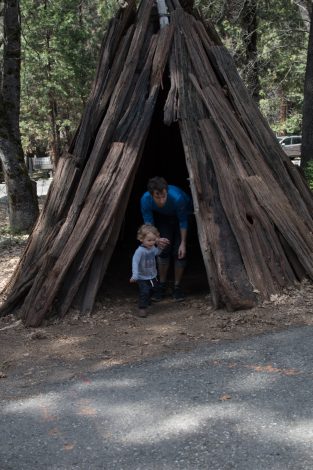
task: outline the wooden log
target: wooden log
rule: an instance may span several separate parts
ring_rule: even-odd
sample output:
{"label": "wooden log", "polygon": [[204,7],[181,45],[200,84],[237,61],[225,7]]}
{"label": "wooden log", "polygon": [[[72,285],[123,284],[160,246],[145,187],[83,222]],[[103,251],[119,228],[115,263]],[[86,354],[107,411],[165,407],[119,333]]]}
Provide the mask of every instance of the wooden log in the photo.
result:
{"label": "wooden log", "polygon": [[[105,244],[105,248],[100,248],[95,256],[86,278],[79,287],[79,291],[75,298],[75,307],[85,314],[91,312],[99,286],[100,286],[117,239],[119,232],[119,227],[116,223],[109,242]],[[138,121],[138,116],[142,113],[145,103],[146,97],[149,92],[149,82],[153,57],[155,53],[157,39],[155,35],[152,39],[145,65],[142,72],[136,81],[136,85],[132,95],[129,100],[129,104],[124,115],[118,125],[114,137],[115,142],[122,142],[126,140],[128,135],[134,132],[134,127]],[[64,297],[72,280],[74,274],[70,272],[63,284]],[[122,207],[119,212],[122,213],[127,209]],[[73,273],[78,268],[74,266],[72,269]],[[125,196],[125,205],[129,199]]]}
{"label": "wooden log", "polygon": [[228,95],[247,132],[254,144],[259,150],[263,158],[267,163],[272,173],[289,199],[291,204],[299,214],[302,214],[303,219],[310,219],[313,212],[313,201],[312,194],[304,180],[293,164],[292,164],[279,145],[271,129],[254,102],[249,95],[241,80],[230,55],[225,48],[217,47],[212,47],[206,50],[209,57],[221,80],[227,88]]}
{"label": "wooden log", "polygon": [[[244,259],[249,278],[256,289],[261,291],[263,297],[267,296],[276,289],[295,281],[296,277],[285,254],[275,230],[275,226],[258,204],[254,195],[245,188],[244,178],[255,172],[260,173],[267,182],[277,190],[279,196],[283,196],[278,185],[260,156],[259,152],[243,138],[241,128],[236,121],[240,121],[229,106],[228,98],[223,91],[221,84],[214,76],[214,72],[203,66],[205,59],[204,53],[199,50],[199,44],[195,49],[194,44],[194,37],[182,22],[180,26],[184,36],[192,63],[192,67],[203,84],[197,88],[200,99],[207,100],[211,103],[206,106],[218,131],[219,138],[214,138],[216,132],[209,121],[201,121],[203,138],[207,145],[214,145],[213,149],[208,148],[214,167],[220,191],[227,180],[227,165],[230,165],[232,175],[242,181],[238,188],[234,184],[235,190],[230,199],[227,185],[223,191],[223,206],[232,225],[237,240],[241,246],[240,252]],[[242,209],[242,226],[239,218],[235,222],[233,213],[237,206]],[[225,156],[224,160],[229,163],[224,167],[218,167],[225,148],[230,157]],[[244,227],[250,234],[247,239],[241,234]],[[229,209],[234,200],[239,203],[231,210]],[[237,144],[245,157],[243,159],[238,151]],[[222,139],[224,148],[217,146]],[[227,135],[224,129],[227,122]],[[193,98],[193,109],[196,98]],[[251,235],[251,241],[246,245]],[[257,254],[257,260],[254,251],[253,246]],[[246,201],[250,202],[248,208]],[[252,156],[246,155],[251,152]],[[248,166],[244,164],[249,161]]]}
{"label": "wooden log", "polygon": [[[167,96],[166,102],[164,108],[164,124],[168,126],[177,121],[178,117],[178,88],[179,74],[174,50],[170,55],[169,61],[170,81],[170,89]],[[175,46],[173,44],[173,49]]]}
{"label": "wooden log", "polygon": [[7,314],[16,308],[23,300],[32,284],[43,258],[52,246],[54,240],[60,229],[62,216],[66,210],[72,199],[71,195],[80,171],[76,168],[74,159],[69,155],[65,153],[61,157],[57,167],[55,175],[48,192],[46,203],[30,236],[24,252],[17,266],[13,275],[4,290],[7,300],[0,306],[0,316]]}
{"label": "wooden log", "polygon": [[173,22],[178,24],[175,30],[174,48],[172,52],[175,56],[173,63],[177,64],[180,79],[178,83],[180,126],[194,204],[200,245],[206,269],[214,307],[218,308],[222,305],[226,305],[228,309],[248,308],[256,304],[257,296],[247,277],[236,241],[233,235],[221,204],[213,167],[209,160],[204,142],[199,131],[199,120],[205,116],[205,111],[200,100],[195,94],[189,79],[189,75],[192,65],[182,39],[186,39],[187,35],[181,34],[184,17],[181,12],[174,12],[173,17]]}
{"label": "wooden log", "polygon": [[[79,179],[80,171],[77,167],[77,157],[61,166],[57,170],[51,190],[51,194],[56,195],[56,185],[60,185],[62,189],[69,188],[77,197],[67,196],[63,193],[64,198],[62,202],[59,206],[68,209],[69,205],[71,210],[67,213],[64,211],[60,218],[63,224],[59,232],[57,237],[51,237],[56,224],[58,223],[55,218],[51,218],[51,214],[60,213],[58,206],[53,207],[53,202],[56,202],[57,196],[50,200],[49,196],[44,210],[36,227],[36,232],[31,237],[29,245],[28,254],[23,258],[21,266],[25,266],[26,272],[22,269],[19,270],[16,280],[21,276],[21,282],[16,284],[12,293],[15,299],[21,299],[25,293],[25,288],[22,292],[18,292],[20,285],[25,287],[24,278],[29,278],[31,262],[30,255],[34,255],[36,261],[41,259],[41,254],[48,248],[44,238],[53,240],[52,246],[49,247],[49,258],[51,263],[57,258],[62,246],[67,239],[72,230],[79,215],[84,200],[96,171],[97,164],[96,163],[97,157],[101,161],[106,154],[103,148],[101,153],[99,149],[98,156],[94,150],[92,157],[92,162]],[[124,66],[124,79],[127,75],[127,83],[125,87],[127,90],[132,84],[131,78],[134,74],[143,43],[146,49],[149,44],[144,43],[146,30],[148,25],[152,4],[152,0],[143,3],[139,15],[140,24],[136,33],[131,42],[127,60]],[[114,97],[110,112],[114,117],[108,127],[107,137],[114,132],[116,123],[119,117],[118,110],[121,112],[123,106],[125,95],[125,89],[121,94],[117,92]],[[80,148],[82,151],[82,143],[79,144],[79,139],[75,139],[75,143],[76,149]],[[72,164],[73,171],[63,171],[64,167]],[[37,271],[31,268],[31,272],[38,272],[42,267],[42,263],[38,262]],[[75,180],[75,185],[68,184],[67,178]],[[87,130],[85,132],[85,137],[89,142],[90,136]],[[123,80],[116,85],[124,86]],[[49,269],[50,263],[46,263],[46,269]],[[88,117],[88,108],[85,115]],[[81,191],[81,196],[76,194]],[[117,35],[122,33],[122,28],[120,31]],[[103,132],[103,126],[99,130]],[[49,227],[53,231],[49,233]],[[66,223],[64,221],[66,216]]]}
{"label": "wooden log", "polygon": [[[94,120],[94,130],[98,129],[108,108],[112,94],[125,65],[126,58],[129,51],[130,44],[134,33],[134,26],[132,25],[125,34],[125,35],[121,40],[121,42],[116,54],[116,57],[111,67],[108,72],[107,78],[105,81],[105,87],[101,96],[93,105],[93,114],[90,118]],[[80,153],[79,149],[77,153]]]}
{"label": "wooden log", "polygon": [[136,82],[131,94],[128,99],[128,104],[117,126],[113,136],[114,141],[126,141],[131,131],[133,131],[133,122],[136,118],[138,114],[142,113],[145,104],[145,100],[149,92],[149,86],[151,70],[154,55],[156,50],[157,41],[157,37],[155,34],[151,39],[147,57],[146,58],[145,65],[140,75],[134,80]]}
{"label": "wooden log", "polygon": [[[106,197],[110,200],[111,195],[110,190],[114,194],[112,182],[115,182],[116,163],[120,162],[124,144],[114,144],[110,153],[104,164],[91,193],[80,215],[75,228],[64,247],[57,256],[47,256],[46,261],[40,270],[30,291],[22,307],[22,316],[27,326],[36,326],[40,324],[45,317],[47,311],[50,312],[52,303],[61,284],[64,276],[70,267],[79,249],[87,237],[90,230],[97,222],[100,216],[99,211],[101,200]],[[107,222],[112,220],[108,217]],[[110,207],[108,211],[110,214]]]}
{"label": "wooden log", "polygon": [[[239,176],[249,175],[249,172],[254,173],[259,173],[270,188],[275,191],[276,196],[278,200],[286,200],[286,197],[266,164],[266,160],[262,158],[257,150],[253,146],[249,138],[240,125],[241,119],[233,113],[226,99],[225,95],[218,88],[215,81],[211,79],[213,72],[207,73],[208,65],[202,54],[202,61],[200,51],[194,49],[192,41],[192,34],[185,35],[188,39],[187,44],[194,68],[197,73],[197,77],[202,81],[202,88],[196,83],[196,79],[191,76],[199,94],[205,103],[208,110],[213,119],[214,125],[219,127],[219,134],[225,147],[230,155],[229,164],[236,163],[232,170],[232,175],[239,171]],[[275,272],[275,262],[273,268],[273,274],[277,282],[283,285],[284,281],[289,282],[292,278],[290,267],[282,255],[283,251],[267,223],[262,233],[268,235],[264,238],[262,251],[265,255],[268,251],[268,237],[272,240],[271,247],[275,246],[276,258],[282,259],[282,263],[276,263],[284,269],[283,273]],[[301,226],[301,219],[297,217],[297,213],[293,210],[293,216],[297,218],[295,222],[295,226]],[[311,229],[311,218],[310,216],[304,220]],[[243,158],[239,157],[236,146],[243,153]],[[235,230],[237,240],[241,230]],[[259,229],[256,234],[262,239],[262,234]],[[310,239],[307,238],[305,242],[310,247]],[[217,157],[214,161],[217,165],[220,161]],[[246,250],[242,246],[241,252],[246,254]],[[264,226],[266,221],[264,216],[262,216]],[[237,143],[235,148],[232,142],[232,140]],[[215,86],[215,92],[212,92],[212,86]],[[209,131],[213,134],[212,125]],[[249,197],[248,200],[253,202],[253,198]],[[270,286],[270,279],[268,279],[267,285]],[[227,180],[224,176],[221,181]],[[226,124],[227,134],[224,130]],[[260,217],[260,211],[258,210],[258,217]],[[207,137],[206,142],[211,142]],[[266,286],[261,286],[262,291]],[[228,139],[230,134],[232,139]],[[240,203],[239,207],[244,207]],[[248,161],[249,165],[245,165]],[[265,259],[269,259],[266,255]],[[287,267],[287,271],[283,268]],[[256,209],[255,205],[254,214]]]}
{"label": "wooden log", "polygon": [[[95,132],[98,126],[99,113],[97,111],[101,102],[102,96],[108,85],[110,79],[116,84],[116,70],[119,58],[123,59],[126,47],[130,44],[130,40],[133,29],[130,27],[127,33],[128,27],[136,9],[135,0],[129,0],[127,8],[123,9],[119,18],[111,20],[110,24],[101,46],[100,57],[93,86],[81,119],[77,134],[68,150],[78,157],[81,167],[88,156],[89,146]],[[126,36],[123,42],[123,35]]]}
{"label": "wooden log", "polygon": [[264,207],[271,218],[290,246],[296,254],[298,259],[311,279],[313,279],[313,233],[308,231],[303,221],[299,218],[290,205],[287,198],[277,198],[276,195],[261,178],[256,175],[247,178],[247,182],[257,198],[261,206]]}
{"label": "wooden log", "polygon": [[[60,291],[64,279],[74,262],[80,250],[84,246],[84,254],[60,306],[59,312],[62,316],[68,309],[92,262],[94,254],[100,245],[105,246],[112,241],[112,230],[114,226],[115,237],[122,220],[121,203],[132,187],[129,183],[132,179],[140,160],[140,152],[147,134],[155,105],[160,83],[157,79],[161,77],[167,60],[167,53],[161,58],[161,50],[164,55],[164,45],[169,43],[171,28],[164,28],[158,42],[151,66],[151,86],[143,112],[138,112],[138,119],[134,123],[134,131],[126,144],[116,142],[112,144],[111,150],[104,163],[87,197],[74,228],[67,239],[63,235],[61,230],[59,240],[55,244],[53,249],[46,258],[43,267],[39,272],[32,288],[23,305],[22,315],[26,325],[31,326],[38,326],[51,312],[52,306]],[[108,260],[110,256],[109,250],[105,252]],[[66,228],[64,233],[68,233]]]}
{"label": "wooden log", "polygon": [[130,87],[133,83],[133,79],[140,56],[142,52],[142,47],[146,48],[149,43],[145,42],[146,38],[146,34],[153,5],[153,0],[146,0],[146,2],[142,2],[138,14],[138,22],[129,49],[123,70],[120,76],[110,100],[110,105],[98,131],[95,141],[81,179],[77,189],[76,196],[73,203],[73,211],[76,212],[76,208],[81,206],[91,186],[103,160],[99,157],[104,154],[120,118]]}
{"label": "wooden log", "polygon": [[[150,90],[148,94],[144,93],[142,89],[137,89],[134,94],[144,100],[145,104],[143,110],[141,105],[134,108],[137,110],[137,120],[133,119],[132,126],[128,132],[128,136],[134,136],[130,138],[130,148],[133,152],[137,150],[137,155],[133,170],[129,175],[129,182],[125,190],[126,192],[121,202],[118,207],[118,216],[115,218],[116,222],[108,239],[101,242],[99,253],[101,255],[102,265],[96,260],[94,269],[89,272],[95,282],[94,287],[90,290],[86,289],[81,304],[77,306],[85,313],[91,311],[95,300],[98,288],[95,286],[100,286],[104,274],[108,265],[119,234],[120,228],[127,205],[137,169],[140,161],[144,145],[159,89],[162,83],[162,77],[167,60],[173,32],[173,28],[170,26],[163,29],[159,34],[156,43],[156,47],[151,47],[149,57],[144,68],[149,69],[151,63],[150,81],[148,80]],[[65,301],[62,307],[62,314],[65,314],[70,302]],[[89,242],[94,246],[94,239]],[[145,70],[143,70],[142,76],[146,75]],[[130,113],[134,114],[133,110],[129,109]],[[91,283],[87,280],[86,282]]]}
{"label": "wooden log", "polygon": [[[158,89],[162,82],[163,69],[165,65],[164,57],[167,57],[173,31],[171,27],[168,27],[154,38],[149,50],[148,56],[145,62],[145,66],[138,80],[128,107],[117,128],[114,138],[118,141],[122,140],[128,136],[133,135],[144,110],[146,100],[149,95],[150,89]],[[75,306],[85,312],[91,311],[97,290],[97,286],[101,284],[103,276],[115,245],[119,231],[117,223],[105,248],[98,249],[98,254],[102,259],[102,263],[96,259],[93,263],[94,268],[90,267],[90,272],[80,287],[85,292],[77,297],[75,301]],[[61,293],[62,298],[66,297],[68,290],[72,284],[75,271],[78,269],[79,263],[71,268],[71,272],[65,277]],[[124,211],[122,203],[119,208],[119,214],[123,214]],[[127,204],[129,194],[127,194],[124,199]],[[86,288],[87,282],[91,287],[91,291]],[[94,244],[94,240],[89,240],[88,243]],[[89,280],[90,275],[94,281]],[[131,190],[132,181],[129,186]]]}
{"label": "wooden log", "polygon": [[[194,83],[207,106],[214,120],[215,126],[219,126],[219,133],[224,143],[226,149],[228,149],[232,157],[229,162],[235,161],[236,165],[232,170],[234,175],[240,167],[241,175],[245,174],[244,164],[242,165],[235,147],[231,150],[231,142],[228,136],[231,135],[233,139],[237,138],[236,144],[244,156],[243,161],[250,161],[253,170],[258,173],[276,199],[284,205],[283,217],[287,220],[291,219],[296,227],[303,233],[302,245],[297,246],[293,245],[292,247],[296,254],[300,254],[306,245],[310,248],[311,242],[310,232],[304,226],[311,224],[310,218],[303,220],[294,210],[284,193],[264,164],[264,160],[254,152],[252,147],[246,139],[246,135],[238,125],[236,126],[230,122],[232,115],[223,113],[218,116],[217,111],[223,111],[223,106],[220,100],[213,105],[213,101],[217,97],[211,93],[200,92],[200,87],[196,85],[194,78],[192,83]],[[268,225],[265,229],[267,237],[264,241],[263,252],[268,251],[268,235],[272,233]],[[280,245],[276,242],[274,245],[275,237],[271,235],[271,247],[276,246],[276,251]],[[290,280],[288,273],[282,273],[283,279]],[[238,140],[238,136],[242,137],[242,141]],[[253,201],[253,197],[249,197],[250,202]],[[287,266],[285,262],[280,266]],[[279,280],[279,273],[275,277]],[[242,247],[242,253],[246,251]],[[227,133],[224,130],[226,125]],[[218,158],[215,163],[218,164]],[[263,225],[265,220],[263,216]]]}
{"label": "wooden log", "polygon": [[228,160],[224,144],[216,137],[216,131],[212,128],[213,122],[208,120],[203,120],[200,124],[207,148],[212,159],[222,204],[238,244],[243,261],[251,283],[264,299],[281,287],[288,285],[296,280],[293,272],[277,240],[277,236],[274,228],[256,202],[251,192],[246,191],[243,178],[236,173],[233,166],[228,164]]}
{"label": "wooden log", "polygon": [[[203,90],[206,86],[208,89],[208,94],[211,92],[212,99],[218,96],[221,104],[223,107],[220,114],[227,117],[233,115],[241,124],[243,121],[242,117],[232,109],[228,100],[223,99],[223,91],[221,87],[216,86],[216,81],[207,78],[212,76],[212,72],[211,68],[206,60],[204,55],[200,52],[198,43],[198,49],[192,48],[190,50],[190,56],[193,61],[194,67],[198,67],[197,77],[201,77],[201,86]],[[251,137],[250,133],[246,133],[242,126],[239,126],[240,135],[240,139],[238,139],[239,144],[242,139],[244,139],[244,145],[249,146],[247,154],[252,153],[252,157],[249,162],[249,163],[253,170],[258,169],[263,172],[265,178],[271,178],[271,182],[275,182],[275,178],[272,173],[268,168],[266,158],[261,157],[260,151],[253,149],[254,143],[249,140]],[[282,177],[288,177],[284,169],[284,165],[280,165],[282,172]],[[297,193],[296,188],[293,186],[290,187],[292,193]],[[277,158],[275,163],[278,165],[281,159]],[[189,40],[186,45],[190,47],[191,42]],[[306,211],[304,219],[309,215]],[[270,138],[273,139],[273,135],[271,131]],[[215,74],[220,75],[218,69]],[[309,201],[312,203],[312,194]],[[312,216],[308,216],[309,220],[311,220]],[[256,130],[258,126],[253,125]],[[218,50],[214,46],[213,50]],[[214,91],[212,90],[212,86],[214,86]],[[274,139],[275,145],[276,143],[276,139]],[[256,168],[252,168],[254,164]],[[253,102],[253,101],[250,97],[250,101]]]}
{"label": "wooden log", "polygon": [[208,50],[213,46],[223,46],[222,40],[219,36],[210,20],[205,20],[205,26],[203,22],[204,21],[194,21],[193,19],[193,26],[196,30],[198,34],[201,39],[202,43],[206,45],[206,50]]}
{"label": "wooden log", "polygon": [[[110,239],[113,227],[118,227],[122,221],[122,215],[119,211],[120,203],[124,198],[127,185],[127,180],[132,173],[133,159],[137,154],[134,147],[124,151],[124,144],[115,143],[102,168],[95,182],[75,227],[62,252],[55,261],[54,265],[49,267],[49,274],[45,268],[43,273],[44,279],[39,276],[38,285],[34,285],[33,296],[26,299],[23,306],[23,318],[27,326],[38,326],[51,312],[52,305],[62,284],[64,276],[75,259],[77,253],[87,238],[89,231],[93,230],[92,243],[86,243],[83,257],[70,286],[66,298],[62,299],[59,312],[63,316],[68,309],[90,265],[97,247],[101,241],[106,246]],[[136,132],[137,146],[140,139]]]}
{"label": "wooden log", "polygon": [[90,98],[83,115],[79,130],[71,145],[72,149],[79,157],[67,153],[63,154],[60,160],[50,188],[44,208],[29,239],[27,247],[13,276],[6,290],[8,297],[7,301],[0,307],[0,316],[19,304],[32,282],[25,282],[26,279],[31,279],[37,271],[36,264],[40,265],[40,260],[43,254],[48,251],[54,241],[56,229],[59,229],[59,224],[65,216],[75,193],[80,176],[80,168],[86,156],[85,151],[89,146],[92,135],[90,128],[90,117],[93,112],[93,107],[101,94],[101,89],[120,40],[129,21],[135,2],[131,0],[128,8],[123,14],[120,20],[113,20],[109,28],[102,47],[98,70]]}
{"label": "wooden log", "polygon": [[[257,303],[257,296],[248,280],[236,240],[232,232],[221,203],[214,172],[209,162],[201,137],[197,128],[187,121],[182,121],[181,124],[183,141],[194,203],[196,202],[195,213],[197,222],[199,241],[208,278],[213,306],[217,308],[225,305],[229,311],[244,308],[250,308]],[[197,159],[193,158],[196,153]]]}

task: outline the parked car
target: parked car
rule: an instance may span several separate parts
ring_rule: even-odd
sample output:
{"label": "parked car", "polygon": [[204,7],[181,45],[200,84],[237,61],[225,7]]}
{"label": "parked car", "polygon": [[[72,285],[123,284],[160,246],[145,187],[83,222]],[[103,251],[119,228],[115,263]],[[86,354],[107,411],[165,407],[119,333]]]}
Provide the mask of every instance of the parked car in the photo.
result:
{"label": "parked car", "polygon": [[290,136],[286,136],[282,138],[279,142],[283,149],[286,154],[292,159],[301,157],[301,136],[297,135],[294,135]]}

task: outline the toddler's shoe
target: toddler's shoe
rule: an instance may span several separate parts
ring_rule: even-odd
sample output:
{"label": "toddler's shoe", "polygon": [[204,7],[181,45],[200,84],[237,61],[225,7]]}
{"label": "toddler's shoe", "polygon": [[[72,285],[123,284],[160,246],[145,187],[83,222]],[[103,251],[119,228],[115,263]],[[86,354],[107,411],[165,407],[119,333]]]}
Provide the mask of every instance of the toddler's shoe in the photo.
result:
{"label": "toddler's shoe", "polygon": [[138,309],[137,316],[141,318],[146,318],[147,316],[147,310],[143,308],[139,308],[141,309]]}

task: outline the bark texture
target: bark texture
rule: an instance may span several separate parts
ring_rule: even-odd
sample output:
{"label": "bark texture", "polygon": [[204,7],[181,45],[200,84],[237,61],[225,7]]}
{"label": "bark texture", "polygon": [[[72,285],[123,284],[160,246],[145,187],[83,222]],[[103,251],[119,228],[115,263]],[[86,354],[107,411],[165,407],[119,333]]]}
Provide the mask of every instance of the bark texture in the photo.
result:
{"label": "bark texture", "polygon": [[18,0],[6,0],[4,3],[4,36],[3,59],[3,71],[0,92],[0,157],[4,173],[8,196],[9,214],[10,227],[14,231],[29,231],[33,226],[38,216],[38,206],[36,192],[34,185],[29,178],[26,166],[20,137],[19,124],[20,94],[20,29],[19,6]]}
{"label": "bark texture", "polygon": [[246,77],[246,81],[248,89],[257,103],[259,104],[260,94],[259,70],[257,45],[258,41],[258,16],[257,12],[258,8],[258,4],[257,0],[245,0],[240,16],[240,20],[243,32],[243,41],[245,48],[245,62],[246,64],[244,73]]}
{"label": "bark texture", "polygon": [[311,12],[311,19],[309,36],[307,60],[306,69],[305,81],[304,86],[304,104],[303,111],[302,134],[301,163],[301,167],[305,169],[309,162],[313,162],[313,12]]}

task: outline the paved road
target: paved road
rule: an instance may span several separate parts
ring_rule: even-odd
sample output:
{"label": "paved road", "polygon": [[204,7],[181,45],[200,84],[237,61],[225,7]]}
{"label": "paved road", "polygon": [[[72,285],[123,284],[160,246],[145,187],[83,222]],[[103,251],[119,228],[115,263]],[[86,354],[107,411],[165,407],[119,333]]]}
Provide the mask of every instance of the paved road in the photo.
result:
{"label": "paved road", "polygon": [[130,366],[117,366],[65,382],[25,391],[25,399],[14,399],[14,391],[1,401],[0,442],[1,470],[73,469],[146,470],[176,469],[243,470],[296,470],[313,468],[313,409],[312,405],[313,343],[313,327],[291,329],[277,334],[266,334],[250,339],[234,342],[225,342],[198,348],[188,353],[182,353],[143,362]]}

